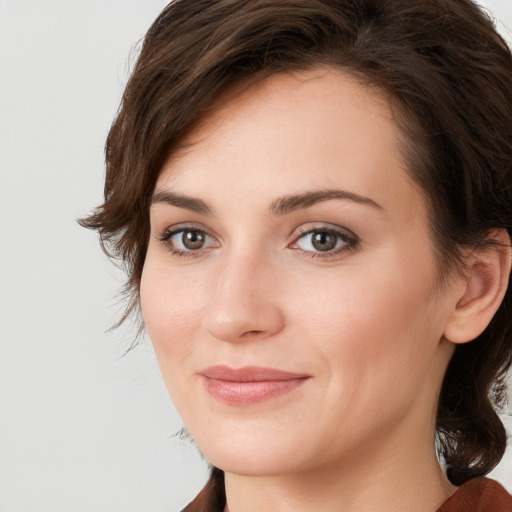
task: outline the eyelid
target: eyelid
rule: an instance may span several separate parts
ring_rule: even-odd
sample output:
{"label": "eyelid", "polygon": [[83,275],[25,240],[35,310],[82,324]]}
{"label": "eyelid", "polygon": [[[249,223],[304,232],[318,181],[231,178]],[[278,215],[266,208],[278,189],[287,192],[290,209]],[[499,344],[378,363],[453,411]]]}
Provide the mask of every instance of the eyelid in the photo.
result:
{"label": "eyelid", "polygon": [[[326,258],[338,256],[355,248],[359,243],[359,237],[348,229],[340,226],[328,223],[322,223],[316,224],[312,222],[298,226],[292,235],[292,241],[287,244],[287,247],[300,252],[310,257],[321,258]],[[184,222],[167,227],[156,236],[157,240],[165,246],[173,254],[182,257],[199,257],[209,250],[220,246],[220,242],[217,236],[213,234],[201,224],[190,222]],[[304,249],[298,246],[297,242],[308,235],[322,231],[331,233],[344,242],[342,247],[335,248],[325,251]],[[174,235],[186,231],[197,231],[205,235],[216,242],[213,246],[202,247],[197,249],[180,249],[173,246],[168,242]]]}
{"label": "eyelid", "polygon": [[169,226],[159,232],[156,236],[158,240],[163,242],[168,239],[173,235],[181,231],[198,231],[204,233],[214,239],[218,241],[218,237],[211,233],[211,231],[205,228],[203,225],[192,222],[185,222]]}
{"label": "eyelid", "polygon": [[[293,249],[300,251],[306,255],[317,258],[326,258],[338,256],[342,253],[355,249],[360,241],[359,237],[351,231],[346,228],[336,225],[323,223],[319,224],[310,223],[310,224],[300,226],[293,235],[293,241],[287,246]],[[346,243],[340,248],[327,251],[316,251],[303,249],[297,245],[297,242],[308,235],[322,231],[332,233]]]}
{"label": "eyelid", "polygon": [[[220,242],[216,236],[202,226],[195,223],[182,223],[170,226],[165,229],[156,237],[159,242],[167,248],[171,254],[184,258],[194,258],[199,257],[211,249],[219,246]],[[172,246],[170,239],[181,232],[185,232],[188,231],[196,231],[202,233],[216,242],[217,245],[198,248],[197,250],[189,249],[182,249]]]}

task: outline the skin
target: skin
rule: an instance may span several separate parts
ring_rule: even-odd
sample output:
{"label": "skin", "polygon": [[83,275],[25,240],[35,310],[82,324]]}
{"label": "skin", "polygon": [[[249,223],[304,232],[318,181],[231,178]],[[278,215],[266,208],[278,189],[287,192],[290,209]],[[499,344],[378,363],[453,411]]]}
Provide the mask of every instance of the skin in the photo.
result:
{"label": "skin", "polygon": [[[328,70],[273,75],[224,102],[185,139],[182,149],[171,157],[161,171],[150,212],[151,234],[140,289],[143,316],[169,393],[190,434],[208,460],[225,471],[229,511],[434,511],[454,490],[441,472],[434,451],[435,411],[442,379],[455,345],[445,338],[446,329],[454,329],[454,313],[467,284],[457,277],[440,290],[424,194],[409,176],[399,148],[400,136],[385,96],[338,71]],[[205,367],[220,364],[232,367],[265,366],[309,376],[303,384],[288,392],[251,405],[223,404],[208,393],[201,373]],[[283,197],[327,190],[343,191],[347,198],[330,198],[279,213],[275,212]],[[169,229],[206,232],[204,246],[179,254],[182,232],[162,241]],[[339,230],[344,236],[332,251],[318,251],[307,231]],[[208,205],[209,213],[197,202],[169,200],[170,193],[197,199]]]}

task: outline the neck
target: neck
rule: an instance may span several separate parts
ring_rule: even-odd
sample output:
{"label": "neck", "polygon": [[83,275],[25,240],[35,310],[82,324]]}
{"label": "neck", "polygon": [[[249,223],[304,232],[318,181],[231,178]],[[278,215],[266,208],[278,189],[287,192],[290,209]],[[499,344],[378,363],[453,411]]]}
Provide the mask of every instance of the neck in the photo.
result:
{"label": "neck", "polygon": [[335,467],[313,467],[307,472],[270,476],[245,476],[225,473],[227,503],[226,512],[259,512],[271,510],[275,512],[316,512],[320,510],[327,512],[390,512],[404,512],[412,510],[416,512],[435,512],[455,490],[446,478],[437,461],[432,437],[425,443],[406,435],[414,429],[401,429],[388,439],[384,447],[381,438],[378,445],[370,443],[356,454],[347,454],[346,460],[350,462],[345,465],[339,464]]}

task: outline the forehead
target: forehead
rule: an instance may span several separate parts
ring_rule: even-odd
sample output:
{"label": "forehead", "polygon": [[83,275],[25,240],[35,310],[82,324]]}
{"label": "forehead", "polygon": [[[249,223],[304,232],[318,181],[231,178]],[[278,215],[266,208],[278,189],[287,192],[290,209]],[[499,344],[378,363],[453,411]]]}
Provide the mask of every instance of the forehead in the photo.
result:
{"label": "forehead", "polygon": [[400,150],[402,135],[393,118],[393,112],[385,94],[378,89],[366,87],[349,74],[328,67],[304,72],[284,73],[276,74],[250,85],[244,84],[225,93],[220,97],[212,110],[182,141],[163,167],[156,188],[182,189],[187,194],[192,188],[197,194],[208,197],[220,190],[214,185],[222,179],[227,199],[247,195],[256,196],[256,192],[297,193],[310,188],[332,188],[341,186],[362,195],[388,195],[387,199],[403,200],[403,187],[416,187],[408,175]]}

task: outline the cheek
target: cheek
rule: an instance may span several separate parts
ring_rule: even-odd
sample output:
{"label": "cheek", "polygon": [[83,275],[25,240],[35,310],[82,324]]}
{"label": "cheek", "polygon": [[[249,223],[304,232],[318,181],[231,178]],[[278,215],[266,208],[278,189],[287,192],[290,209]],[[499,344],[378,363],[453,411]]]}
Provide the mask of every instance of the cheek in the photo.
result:
{"label": "cheek", "polygon": [[[428,278],[430,267],[412,266],[408,269],[405,261],[393,267],[391,259],[387,265],[367,267],[365,272],[358,273],[355,268],[340,278],[327,280],[322,284],[323,294],[312,293],[296,305],[297,336],[309,341],[305,350],[312,348],[311,357],[315,364],[323,392],[309,407],[328,429],[335,425],[333,449],[348,439],[374,435],[377,425],[393,425],[406,415],[416,402],[429,411],[435,399],[436,382],[432,379],[438,343],[442,333],[436,320],[435,302],[431,283]],[[347,434],[344,438],[338,435],[341,430]]]}
{"label": "cheek", "polygon": [[408,378],[414,378],[411,370],[427,364],[428,355],[434,353],[442,333],[441,322],[435,321],[434,298],[429,263],[410,265],[406,261],[395,258],[382,258],[382,264],[364,266],[364,272],[358,272],[356,268],[350,269],[342,276],[325,280],[322,284],[323,293],[306,295],[296,294],[303,299],[297,309],[301,313],[295,322],[302,325],[322,353],[325,364],[330,367],[334,378],[342,380],[348,373],[359,380],[365,377],[369,382],[378,381],[378,387],[399,382],[395,375],[402,374]]}
{"label": "cheek", "polygon": [[171,272],[164,262],[159,262],[158,258],[152,258],[149,250],[141,279],[140,296],[142,313],[146,330],[151,340],[163,375],[166,382],[170,376],[178,376],[177,372],[172,372],[172,367],[178,366],[182,368],[186,364],[193,349],[194,334],[200,328],[204,307],[205,294],[203,290],[199,291],[201,279],[195,278],[184,273]]}

